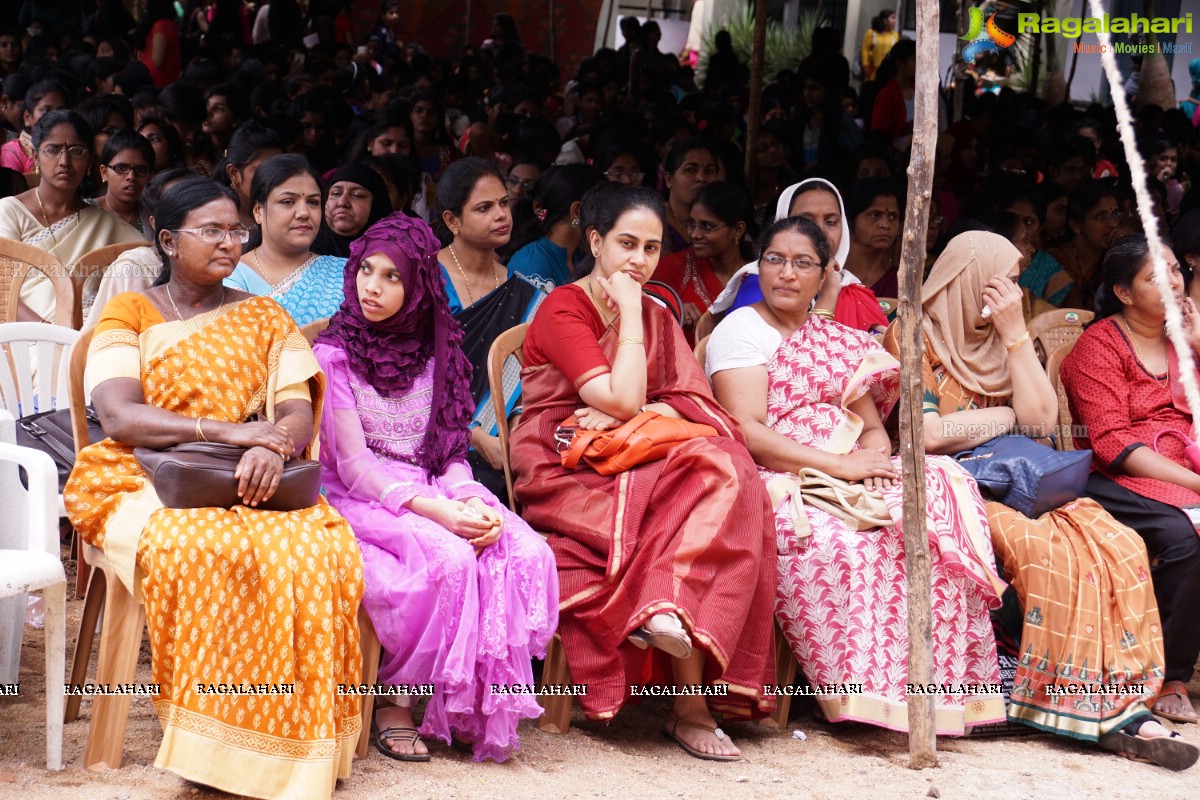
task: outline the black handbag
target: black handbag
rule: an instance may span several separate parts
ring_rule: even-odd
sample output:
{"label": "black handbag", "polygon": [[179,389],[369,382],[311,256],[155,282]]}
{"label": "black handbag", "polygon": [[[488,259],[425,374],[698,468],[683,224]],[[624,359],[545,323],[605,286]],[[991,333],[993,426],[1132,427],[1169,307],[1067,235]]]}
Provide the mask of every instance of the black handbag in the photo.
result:
{"label": "black handbag", "polygon": [[1092,450],[1058,451],[1022,435],[1005,435],[993,439],[971,450],[956,455],[958,462],[992,498],[1020,512],[1030,518],[1036,518],[1077,498],[1084,493],[1092,461]]}
{"label": "black handbag", "polygon": [[[69,408],[31,414],[16,420],[16,444],[48,453],[54,462],[58,473],[58,492],[62,493],[76,459],[71,413]],[[87,413],[89,444],[93,444],[107,438],[94,409],[88,405]]]}

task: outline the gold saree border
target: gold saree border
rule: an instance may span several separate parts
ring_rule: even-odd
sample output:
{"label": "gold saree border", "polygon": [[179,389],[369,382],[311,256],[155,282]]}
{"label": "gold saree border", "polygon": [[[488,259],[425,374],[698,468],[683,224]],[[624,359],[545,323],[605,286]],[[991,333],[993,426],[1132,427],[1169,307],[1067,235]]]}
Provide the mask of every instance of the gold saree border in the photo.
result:
{"label": "gold saree border", "polygon": [[262,798],[277,798],[285,795],[291,800],[328,800],[338,779],[349,777],[361,726],[361,716],[351,715],[344,720],[345,728],[334,737],[303,742],[236,728],[164,701],[155,701],[156,711],[163,726],[163,738],[155,762],[156,767],[168,770],[186,779],[233,794]]}

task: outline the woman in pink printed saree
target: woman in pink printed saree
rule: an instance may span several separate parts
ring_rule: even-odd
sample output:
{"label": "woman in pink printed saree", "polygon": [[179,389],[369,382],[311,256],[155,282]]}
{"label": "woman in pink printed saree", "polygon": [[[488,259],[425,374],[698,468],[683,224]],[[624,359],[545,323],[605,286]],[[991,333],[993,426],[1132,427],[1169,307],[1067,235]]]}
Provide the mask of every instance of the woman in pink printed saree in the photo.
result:
{"label": "woman in pink printed saree", "polygon": [[[776,617],[810,683],[844,685],[847,693],[817,698],[829,721],[854,720],[907,731],[907,604],[898,461],[881,423],[897,400],[899,363],[868,335],[808,311],[825,275],[830,246],[818,227],[801,217],[775,223],[764,235],[759,271],[765,300],[732,313],[714,332],[707,347],[707,365],[719,401],[741,424],[776,510],[778,565]],[[926,465],[927,521],[930,545],[935,682],[987,690],[1000,683],[990,613],[1005,585],[997,576],[984,507],[974,482],[949,458],[930,457]],[[944,694],[937,699],[936,726],[938,734],[963,734],[966,727],[1004,720],[1004,702],[1000,693]]]}

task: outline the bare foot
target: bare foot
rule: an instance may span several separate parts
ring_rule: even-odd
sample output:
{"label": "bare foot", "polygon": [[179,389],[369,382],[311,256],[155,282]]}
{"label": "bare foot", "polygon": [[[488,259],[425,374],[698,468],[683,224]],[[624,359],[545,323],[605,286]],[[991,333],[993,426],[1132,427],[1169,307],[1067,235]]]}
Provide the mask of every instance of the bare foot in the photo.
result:
{"label": "bare foot", "polygon": [[419,736],[414,736],[416,727],[410,709],[388,704],[378,708],[375,712],[376,727],[381,734],[389,729],[408,729],[406,730],[393,730],[390,734],[381,737],[383,745],[397,755],[416,756],[427,756],[429,751]]}
{"label": "bare foot", "polygon": [[1148,721],[1142,723],[1138,730],[1137,735],[1145,738],[1166,737],[1170,737],[1173,733],[1156,721]]}

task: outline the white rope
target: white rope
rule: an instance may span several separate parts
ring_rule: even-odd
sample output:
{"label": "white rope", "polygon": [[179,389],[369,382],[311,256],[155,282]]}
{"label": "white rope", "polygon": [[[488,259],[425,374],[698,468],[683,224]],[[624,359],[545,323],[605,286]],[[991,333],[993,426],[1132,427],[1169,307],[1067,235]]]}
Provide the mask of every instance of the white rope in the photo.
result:
{"label": "white rope", "polygon": [[[1120,74],[1117,67],[1110,34],[1102,29],[1097,35],[1101,48],[1102,64],[1110,86],[1117,118],[1119,137],[1123,145],[1136,198],[1137,207],[1148,241],[1153,268],[1153,279],[1165,306],[1167,335],[1179,358],[1180,377],[1187,401],[1193,413],[1193,438],[1200,442],[1196,426],[1200,413],[1200,384],[1197,379],[1194,356],[1183,329],[1181,308],[1174,300],[1161,235],[1158,229],[1158,218],[1153,212],[1152,202],[1146,186],[1146,172],[1142,158],[1137,149],[1134,129]],[[1102,18],[1106,12],[1099,0],[1090,0],[1091,17]]]}

